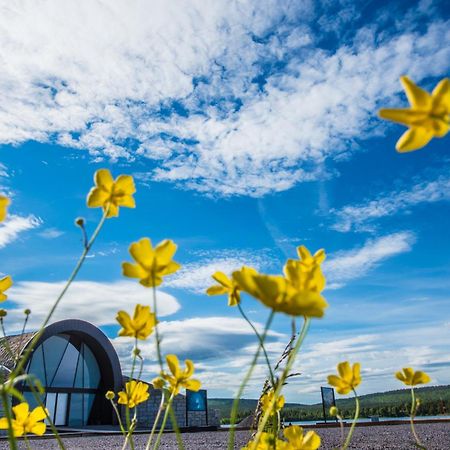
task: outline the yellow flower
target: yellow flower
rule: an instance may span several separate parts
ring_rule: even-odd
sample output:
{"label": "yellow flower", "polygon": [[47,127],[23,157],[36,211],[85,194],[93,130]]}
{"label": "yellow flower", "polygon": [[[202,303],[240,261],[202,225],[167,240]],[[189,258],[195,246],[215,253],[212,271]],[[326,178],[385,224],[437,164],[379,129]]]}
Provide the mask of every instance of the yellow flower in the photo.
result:
{"label": "yellow flower", "polygon": [[228,306],[237,306],[240,302],[240,289],[238,285],[234,280],[227,277],[227,275],[222,272],[216,272],[211,277],[220,284],[209,287],[206,291],[207,295],[215,295],[228,294]]}
{"label": "yellow flower", "polygon": [[282,312],[293,316],[322,317],[327,304],[325,300],[316,289],[316,284],[305,284],[306,288],[301,288],[296,286],[283,276],[277,275],[268,275],[260,274],[254,269],[248,267],[244,267],[239,271],[233,272],[232,276],[241,289],[259,300],[267,306],[277,312]]}
{"label": "yellow flower", "polygon": [[431,95],[427,92],[414,84],[408,77],[402,76],[400,79],[402,83],[409,101],[411,108],[407,109],[381,109],[379,113],[380,117],[405,125],[410,128],[400,137],[396,145],[396,149],[400,152],[406,152],[416,150],[425,146],[434,137],[442,137],[446,135],[449,130],[450,124],[450,80],[446,78],[440,81],[433,91]]}
{"label": "yellow flower", "polygon": [[149,397],[150,394],[148,392],[149,385],[140,381],[131,380],[125,384],[125,391],[120,391],[118,394],[119,397],[118,402],[120,404],[128,405],[128,408],[133,408],[139,404],[146,401]]}
{"label": "yellow flower", "polygon": [[[29,405],[25,402],[24,402],[12,407],[15,417],[12,421],[13,434],[17,437],[32,433],[38,435],[43,435],[46,430],[46,425],[43,421],[47,416],[46,411],[43,407],[39,406],[33,409],[31,413],[29,411]],[[5,417],[0,419],[0,429],[8,429],[8,421]]]}
{"label": "yellow flower", "polygon": [[0,279],[0,302],[2,302],[6,300],[8,298],[6,294],[3,293],[13,285],[13,282],[11,276],[7,275],[9,276],[3,277],[5,278]]}
{"label": "yellow flower", "polygon": [[5,219],[7,215],[7,208],[10,203],[10,199],[2,195],[0,195],[0,222],[3,222]]}
{"label": "yellow flower", "polygon": [[285,437],[288,441],[288,445],[286,446],[286,450],[315,450],[319,448],[321,444],[321,439],[319,435],[313,431],[309,431],[304,436],[302,427],[294,425],[284,429],[283,433]]}
{"label": "yellow flower", "polygon": [[181,266],[172,260],[177,248],[176,244],[170,240],[161,241],[154,249],[149,238],[142,238],[140,241],[132,243],[129,248],[129,252],[136,262],[136,265],[125,261],[122,265],[123,275],[127,277],[140,279],[139,283],[146,287],[158,286],[163,282],[162,277],[176,272]]}
{"label": "yellow flower", "polygon": [[360,363],[355,363],[352,368],[349,363],[350,362],[345,361],[338,364],[337,368],[339,376],[335,375],[328,375],[328,383],[332,386],[336,387],[337,392],[343,395],[347,394],[352,390],[356,388],[361,382],[360,369]]}
{"label": "yellow flower", "polygon": [[396,378],[402,382],[406,385],[410,386],[414,386],[419,384],[423,384],[430,383],[431,379],[425,372],[419,371],[415,371],[411,368],[404,368],[400,371],[395,373]]}
{"label": "yellow flower", "polygon": [[151,383],[155,389],[162,389],[165,385],[166,383],[164,379],[160,377],[157,377],[153,379]]}
{"label": "yellow flower", "polygon": [[257,450],[272,450],[276,448],[278,450],[292,450],[288,447],[288,443],[282,440],[277,438],[271,433],[263,432],[261,435],[259,442],[256,447],[253,447],[255,442],[254,440],[250,441],[246,446],[241,448],[241,450],[248,450],[252,449]]}
{"label": "yellow flower", "polygon": [[[274,392],[272,388],[271,390],[266,393],[262,396],[260,400],[262,407],[263,411],[266,412],[269,408],[272,402],[274,397]],[[280,395],[276,401],[272,410],[271,416],[272,415],[276,413],[282,409],[285,403],[285,399],[284,396]]]}
{"label": "yellow flower", "polygon": [[191,378],[194,372],[194,363],[189,359],[185,361],[186,366],[185,370],[181,370],[179,361],[176,355],[171,354],[166,356],[166,360],[169,368],[172,375],[163,372],[161,375],[164,380],[168,382],[170,386],[169,391],[175,395],[179,393],[182,387],[194,391],[198,391],[201,386],[200,380],[192,379]]}
{"label": "yellow flower", "polygon": [[156,318],[154,313],[151,313],[151,310],[149,306],[143,306],[136,304],[133,318],[126,312],[122,310],[118,312],[116,319],[122,327],[119,331],[118,336],[125,336],[134,337],[140,340],[144,340],[151,334],[156,323]]}
{"label": "yellow flower", "polygon": [[99,169],[94,176],[94,181],[96,186],[92,188],[87,197],[87,206],[93,208],[98,207],[102,207],[105,212],[108,211],[107,218],[119,216],[119,207],[124,207],[135,208],[135,201],[132,195],[136,192],[133,177],[129,175],[119,175],[115,181],[108,169]]}

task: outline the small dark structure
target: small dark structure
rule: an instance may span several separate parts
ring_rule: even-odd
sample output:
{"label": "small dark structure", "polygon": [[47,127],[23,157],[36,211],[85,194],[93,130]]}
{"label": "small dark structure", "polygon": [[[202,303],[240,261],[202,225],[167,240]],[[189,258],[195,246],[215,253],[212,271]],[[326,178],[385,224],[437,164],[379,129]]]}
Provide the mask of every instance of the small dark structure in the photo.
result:
{"label": "small dark structure", "polygon": [[[90,323],[80,320],[63,320],[47,326],[34,349],[29,361],[26,365],[26,372],[34,374],[43,385],[45,392],[41,399],[46,406],[56,426],[83,427],[87,425],[110,425],[115,423],[116,419],[110,403],[104,398],[107,390],[116,392],[122,388],[122,375],[120,363],[116,352],[109,340],[102,331]],[[12,354],[6,350],[5,345],[0,345],[0,363],[4,372],[13,371],[16,359],[24,353],[36,333],[27,333],[20,335],[5,337]],[[19,387],[30,406],[38,405],[28,384],[24,384]]]}

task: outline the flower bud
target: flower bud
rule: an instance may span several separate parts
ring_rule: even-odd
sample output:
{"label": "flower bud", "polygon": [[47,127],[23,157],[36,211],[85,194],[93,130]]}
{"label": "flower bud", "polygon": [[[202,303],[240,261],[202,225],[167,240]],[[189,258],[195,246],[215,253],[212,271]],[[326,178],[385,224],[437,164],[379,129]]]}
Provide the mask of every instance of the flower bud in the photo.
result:
{"label": "flower bud", "polygon": [[24,310],[24,314],[27,316],[31,314],[31,310],[27,308],[27,309]]}
{"label": "flower bud", "polygon": [[162,389],[164,387],[165,383],[164,379],[160,378],[162,377],[158,377],[152,380],[152,384],[155,389]]}
{"label": "flower bud", "polygon": [[113,400],[115,397],[115,393],[112,391],[107,391],[105,395],[106,399],[111,400]]}
{"label": "flower bud", "polygon": [[141,351],[138,347],[135,347],[133,350],[133,356],[140,357]]}
{"label": "flower bud", "polygon": [[4,309],[0,309],[0,318],[6,317],[7,313],[8,312]]}
{"label": "flower bud", "polygon": [[85,223],[85,219],[83,217],[79,217],[75,219],[75,224],[80,227],[84,227]]}
{"label": "flower bud", "polygon": [[338,408],[334,406],[330,407],[330,408],[329,412],[331,416],[337,416],[338,414]]}

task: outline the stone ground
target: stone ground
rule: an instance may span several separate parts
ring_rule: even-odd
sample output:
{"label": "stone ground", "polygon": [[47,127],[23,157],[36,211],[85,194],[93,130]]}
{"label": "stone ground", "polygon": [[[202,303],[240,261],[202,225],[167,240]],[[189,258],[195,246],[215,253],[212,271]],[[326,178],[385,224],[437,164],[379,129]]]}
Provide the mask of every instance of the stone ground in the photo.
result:
{"label": "stone ground", "polygon": [[[409,425],[388,425],[384,426],[357,427],[350,448],[354,450],[408,450],[415,449],[411,437]],[[417,432],[428,450],[450,450],[450,423],[439,423],[431,424],[417,424]],[[225,449],[228,435],[227,431],[211,432],[183,433],[183,439],[186,450],[194,450]],[[118,436],[86,436],[82,437],[66,437],[64,440],[67,450],[88,449],[97,450],[120,449],[122,444],[122,438]],[[323,428],[316,431],[322,436],[322,449],[331,449],[339,445],[340,430],[336,428]],[[56,441],[52,439],[37,439],[29,441],[32,449],[52,450],[58,448]],[[177,450],[175,434],[169,433],[164,435],[160,448],[166,450]],[[238,431],[236,437],[237,444],[236,449],[245,444],[249,436],[249,431]],[[135,437],[136,449],[145,449],[146,435],[139,435]],[[4,441],[0,441],[0,449],[8,449],[8,444]],[[18,448],[27,449],[22,441]]]}

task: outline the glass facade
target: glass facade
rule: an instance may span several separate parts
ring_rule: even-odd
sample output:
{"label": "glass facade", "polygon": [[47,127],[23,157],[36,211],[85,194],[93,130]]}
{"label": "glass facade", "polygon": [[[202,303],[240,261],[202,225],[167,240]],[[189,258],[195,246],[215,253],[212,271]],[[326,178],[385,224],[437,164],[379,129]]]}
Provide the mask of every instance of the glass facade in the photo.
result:
{"label": "glass facade", "polygon": [[[101,375],[98,363],[89,346],[76,336],[71,336],[63,334],[59,334],[50,337],[35,349],[28,367],[28,373],[34,374],[41,382],[47,395],[42,400],[46,406],[55,425],[79,427],[89,424],[89,418],[96,395],[100,393],[99,388],[101,380]],[[24,394],[31,405],[38,405],[29,387],[24,386]]]}

